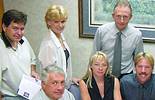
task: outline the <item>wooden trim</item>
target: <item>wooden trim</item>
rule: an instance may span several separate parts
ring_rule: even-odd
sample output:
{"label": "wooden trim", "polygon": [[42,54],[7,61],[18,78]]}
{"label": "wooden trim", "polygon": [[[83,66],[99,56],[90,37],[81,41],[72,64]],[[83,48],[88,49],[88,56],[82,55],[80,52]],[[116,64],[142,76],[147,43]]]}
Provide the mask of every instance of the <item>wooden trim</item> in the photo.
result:
{"label": "wooden trim", "polygon": [[2,17],[4,10],[3,0],[0,0],[0,33],[2,30],[2,26],[1,28],[2,24]]}

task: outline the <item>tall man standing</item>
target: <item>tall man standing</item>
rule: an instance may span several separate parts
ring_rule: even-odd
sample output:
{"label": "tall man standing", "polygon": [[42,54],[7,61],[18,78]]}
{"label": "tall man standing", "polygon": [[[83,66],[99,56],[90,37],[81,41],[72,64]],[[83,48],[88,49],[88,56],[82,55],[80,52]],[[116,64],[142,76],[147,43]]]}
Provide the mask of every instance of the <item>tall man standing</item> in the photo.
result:
{"label": "tall man standing", "polygon": [[36,63],[36,58],[32,49],[29,43],[25,37],[24,36],[25,32],[24,32],[27,19],[27,15],[26,15],[22,12],[15,10],[9,10],[5,12],[2,19],[2,32],[0,36],[0,54],[1,58],[0,65],[0,91],[3,96],[3,99],[6,100],[25,100],[24,98],[19,96],[17,93],[18,88],[23,75],[25,74],[26,75],[32,76],[36,78],[38,78],[38,73],[37,75],[35,67]]}
{"label": "tall man standing", "polygon": [[101,51],[107,54],[109,59],[110,64],[112,68],[112,74],[113,74],[119,78],[120,78],[124,75],[130,73],[132,73],[134,64],[133,59],[136,54],[142,51],[143,51],[143,46],[142,35],[140,31],[132,26],[133,25],[128,24],[130,20],[132,17],[132,10],[131,6],[127,0],[121,0],[119,1],[118,1],[114,8],[112,15],[114,22],[103,25],[98,28],[96,32],[93,47],[93,53],[97,51]]}

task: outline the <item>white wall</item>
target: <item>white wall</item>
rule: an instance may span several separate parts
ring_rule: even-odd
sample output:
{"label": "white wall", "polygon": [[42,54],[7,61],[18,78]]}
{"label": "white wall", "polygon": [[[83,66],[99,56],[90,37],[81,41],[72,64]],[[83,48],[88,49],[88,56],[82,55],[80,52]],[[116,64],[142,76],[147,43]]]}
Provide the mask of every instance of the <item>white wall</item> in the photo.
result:
{"label": "white wall", "polygon": [[[93,40],[91,39],[87,39],[79,38],[79,34],[78,15],[78,0],[4,0],[4,4],[5,10],[12,9],[12,8],[17,9],[24,12],[28,15],[28,22],[26,26],[26,35],[30,42],[37,56],[38,52],[40,43],[43,37],[47,32],[47,30],[46,26],[44,22],[44,15],[48,6],[52,4],[61,4],[65,6],[68,10],[69,14],[69,18],[67,23],[66,24],[66,28],[64,32],[65,34],[66,39],[71,49],[72,55],[73,71],[73,75],[76,76],[82,76],[82,75],[86,70],[88,61],[92,47],[92,44]],[[151,52],[154,56],[155,57],[155,48],[155,43],[144,43],[145,50]]]}

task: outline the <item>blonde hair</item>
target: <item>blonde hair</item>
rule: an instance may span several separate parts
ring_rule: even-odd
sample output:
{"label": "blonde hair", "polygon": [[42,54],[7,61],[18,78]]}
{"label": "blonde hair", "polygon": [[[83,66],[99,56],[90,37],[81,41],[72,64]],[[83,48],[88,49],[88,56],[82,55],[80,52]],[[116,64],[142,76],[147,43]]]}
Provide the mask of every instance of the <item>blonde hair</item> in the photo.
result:
{"label": "blonde hair", "polygon": [[92,88],[92,79],[93,75],[91,67],[94,61],[96,61],[98,59],[102,59],[106,61],[107,63],[107,69],[105,75],[105,76],[110,75],[111,75],[110,70],[108,59],[105,53],[101,52],[102,51],[97,51],[94,55],[93,54],[89,60],[88,68],[86,73],[84,77],[82,78],[87,81],[86,82],[86,83],[88,87]]}
{"label": "blonde hair", "polygon": [[144,58],[148,60],[148,61],[152,67],[153,70],[154,68],[154,60],[153,56],[149,53],[145,52],[141,52],[137,54],[134,59],[135,65],[136,66],[138,62]]}
{"label": "blonde hair", "polygon": [[50,5],[52,6],[48,6],[50,7],[48,8],[46,14],[45,15],[45,19],[48,29],[49,27],[48,23],[47,25],[48,21],[53,20],[65,20],[66,21],[68,17],[68,15],[67,11],[63,6],[59,5]]}

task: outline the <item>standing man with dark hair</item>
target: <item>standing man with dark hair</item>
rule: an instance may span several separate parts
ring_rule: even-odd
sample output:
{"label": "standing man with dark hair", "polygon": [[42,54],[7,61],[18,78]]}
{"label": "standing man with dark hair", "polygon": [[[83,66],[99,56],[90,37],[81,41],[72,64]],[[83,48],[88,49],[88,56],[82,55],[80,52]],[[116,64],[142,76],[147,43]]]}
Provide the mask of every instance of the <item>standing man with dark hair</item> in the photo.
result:
{"label": "standing man with dark hair", "polygon": [[5,12],[2,19],[2,32],[0,36],[0,54],[1,58],[0,63],[0,90],[3,96],[3,99],[6,100],[25,100],[25,99],[17,94],[18,88],[23,75],[28,75],[37,78],[39,77],[36,71],[36,58],[32,49],[28,41],[24,36],[25,32],[25,25],[27,21],[27,15],[26,15],[22,12],[15,10],[9,10]]}
{"label": "standing man with dark hair", "polygon": [[112,15],[114,22],[103,25],[98,28],[96,32],[93,47],[93,53],[97,51],[102,51],[106,54],[108,55],[109,60],[112,70],[112,74],[120,78],[124,75],[128,74],[133,72],[133,68],[134,64],[133,59],[136,54],[142,51],[143,51],[143,46],[142,35],[140,31],[132,26],[133,25],[128,24],[130,20],[132,17],[132,10],[131,6],[127,0],[122,0],[118,1],[114,8]]}

